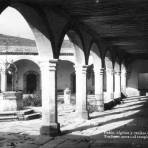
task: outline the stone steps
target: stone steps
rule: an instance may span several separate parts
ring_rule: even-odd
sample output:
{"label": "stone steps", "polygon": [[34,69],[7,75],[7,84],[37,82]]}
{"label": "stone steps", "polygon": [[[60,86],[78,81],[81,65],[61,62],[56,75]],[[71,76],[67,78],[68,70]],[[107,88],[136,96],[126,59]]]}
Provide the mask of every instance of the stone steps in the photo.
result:
{"label": "stone steps", "polygon": [[3,111],[5,112],[0,112],[0,121],[13,120],[17,120],[18,119],[17,115],[17,111]]}
{"label": "stone steps", "polygon": [[17,120],[19,118],[16,116],[3,116],[1,117],[0,115],[0,121],[4,121],[13,120]]}
{"label": "stone steps", "polygon": [[39,113],[33,113],[31,114],[25,115],[24,118],[25,120],[29,120],[39,118],[41,117],[41,114]]}
{"label": "stone steps", "polygon": [[32,109],[28,109],[20,111],[22,115],[23,114],[26,115],[34,113],[34,110]]}
{"label": "stone steps", "polygon": [[17,114],[17,111],[10,111],[12,112],[8,111],[3,111],[5,112],[0,112],[0,117],[3,116],[12,116]]}
{"label": "stone steps", "polygon": [[15,120],[27,120],[36,119],[41,117],[41,113],[36,112],[32,109],[25,109],[27,110],[15,111],[9,111],[1,112],[0,115],[0,121],[7,121],[10,120],[8,121]]}
{"label": "stone steps", "polygon": [[36,119],[41,117],[41,113],[36,112],[32,109],[26,109],[28,110],[20,111],[18,115],[19,116],[19,120],[27,120]]}

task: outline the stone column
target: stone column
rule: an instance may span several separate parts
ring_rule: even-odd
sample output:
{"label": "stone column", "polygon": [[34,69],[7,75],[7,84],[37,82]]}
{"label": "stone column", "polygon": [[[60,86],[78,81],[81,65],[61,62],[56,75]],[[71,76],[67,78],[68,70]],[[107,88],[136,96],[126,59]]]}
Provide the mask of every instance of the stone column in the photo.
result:
{"label": "stone column", "polygon": [[103,84],[104,74],[104,69],[103,68],[101,69],[97,70],[99,69],[94,69],[95,81],[95,91],[96,105],[98,111],[104,111],[104,97],[103,90],[103,86],[104,82]]}
{"label": "stone column", "polygon": [[113,76],[114,72],[113,69],[109,69],[105,72],[107,72],[106,76],[107,76],[106,80],[107,78],[107,100],[105,101],[109,102],[113,100],[114,99],[114,95],[113,84]]}
{"label": "stone column", "polygon": [[60,130],[60,126],[57,120],[57,97],[56,90],[57,92],[56,79],[56,65],[57,61],[56,59],[52,59],[54,60],[46,61],[41,63],[41,71],[42,95],[42,126],[40,130],[41,135],[47,135],[54,136],[59,134]]}
{"label": "stone column", "polygon": [[6,92],[7,90],[7,78],[6,67],[4,67],[6,66],[2,67],[1,72],[1,90],[2,92]]}
{"label": "stone column", "polygon": [[76,74],[76,107],[77,117],[80,119],[88,119],[89,115],[88,117],[87,105],[87,101],[86,88],[87,90],[86,85],[87,87],[86,83],[86,79],[87,67],[86,65],[84,66],[75,66]]}
{"label": "stone column", "polygon": [[121,96],[121,72],[117,71],[119,72],[115,72],[115,91],[114,98],[120,98]]}
{"label": "stone column", "polygon": [[124,72],[121,72],[121,90],[125,95],[126,93],[126,72],[122,71]]}

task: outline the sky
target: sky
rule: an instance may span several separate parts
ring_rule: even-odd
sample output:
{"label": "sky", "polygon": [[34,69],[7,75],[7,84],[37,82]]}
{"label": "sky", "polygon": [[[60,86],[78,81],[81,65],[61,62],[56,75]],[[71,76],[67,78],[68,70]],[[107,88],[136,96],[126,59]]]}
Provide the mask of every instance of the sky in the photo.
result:
{"label": "sky", "polygon": [[[28,24],[22,15],[15,9],[11,7],[9,7],[3,11],[0,15],[0,34],[2,34],[14,36],[26,38],[35,40],[34,39],[34,36]],[[68,36],[66,35],[65,34],[64,40],[69,40]]]}
{"label": "sky", "polygon": [[30,39],[34,39],[33,33],[32,32],[29,26],[21,14],[16,10],[13,8],[9,7],[3,11],[0,16],[0,34],[2,34],[14,36],[26,38]]}

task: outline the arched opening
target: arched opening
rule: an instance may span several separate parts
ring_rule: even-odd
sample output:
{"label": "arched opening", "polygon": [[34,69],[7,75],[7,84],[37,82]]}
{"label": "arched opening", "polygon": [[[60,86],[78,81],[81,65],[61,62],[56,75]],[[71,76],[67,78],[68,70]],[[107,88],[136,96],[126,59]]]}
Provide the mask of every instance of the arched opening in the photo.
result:
{"label": "arched opening", "polygon": [[37,64],[32,61],[24,59],[20,60],[19,60],[15,62],[14,62],[17,67],[18,71],[17,72],[17,79],[15,84],[15,88],[19,90],[23,91],[24,94],[40,94],[41,89],[40,80],[40,70]]}
{"label": "arched opening", "polygon": [[120,98],[121,96],[121,80],[120,69],[120,65],[118,61],[116,61],[114,65],[114,98]]}
{"label": "arched opening", "polygon": [[[41,69],[42,77],[42,85],[40,85],[40,70],[38,66],[34,63],[30,61],[24,60],[20,60],[16,62],[15,63],[18,68],[17,78],[15,81],[14,86],[15,90],[19,90],[23,91],[24,94],[29,93],[40,93],[40,86],[42,86],[42,117],[43,121],[42,125],[41,132],[44,131],[46,132],[47,130],[42,130],[48,126],[54,126],[52,125],[53,121],[56,125],[57,123],[56,116],[57,108],[55,107],[56,108],[52,107],[56,105],[55,97],[56,98],[55,90],[57,89],[52,85],[50,85],[49,78],[50,76],[46,73],[51,73],[53,72],[47,70],[49,65],[48,66],[49,59],[50,61],[54,61],[54,57],[58,57],[53,54],[52,46],[53,44],[53,38],[50,37],[53,36],[51,32],[50,26],[47,22],[47,21],[41,13],[33,7],[26,4],[16,2],[15,4],[11,3],[12,8],[14,12],[16,17],[19,15],[20,16],[26,21],[30,28],[30,32],[31,30],[33,34],[33,40],[35,40],[39,55],[40,58],[37,59],[44,65],[42,66],[46,65],[44,69],[45,70]],[[24,28],[20,28],[16,25],[14,25],[14,29],[11,28],[11,30],[16,31],[16,35],[18,36],[25,37],[20,35],[24,34],[28,34],[26,32],[24,33],[18,33],[17,31],[24,30]],[[10,26],[13,26],[13,18],[9,17],[9,23],[7,22],[6,24],[10,24]],[[51,114],[56,118],[49,119],[48,123],[46,119],[47,115],[50,116]],[[52,113],[47,111],[50,107],[51,110],[51,107],[53,111]],[[35,71],[37,74],[31,72],[30,74],[26,74],[27,72],[29,73],[29,71]],[[43,77],[47,75],[48,77],[46,82]],[[53,78],[52,84],[56,83],[55,82],[54,76],[55,72]],[[4,12],[11,8],[11,7],[7,7]],[[21,19],[14,19],[16,20],[15,24]],[[30,79],[34,83],[34,84],[30,83]],[[0,26],[1,29],[4,25],[3,24],[2,27]],[[49,103],[47,105],[47,102],[51,102]],[[48,96],[52,96],[53,97],[48,97]],[[11,83],[11,81],[8,82]]]}
{"label": "arched opening", "polygon": [[[80,85],[76,83],[79,83],[75,80],[77,80],[77,77],[76,70],[77,66],[83,67],[81,66],[85,65],[85,61],[84,54],[82,49],[82,45],[81,41],[79,37],[75,31],[69,30],[71,31],[68,31],[64,38],[61,48],[60,53],[59,60],[57,68],[57,83],[58,93],[61,94],[58,92],[62,92],[63,98],[59,98],[62,96],[57,97],[60,99],[63,99],[63,104],[58,104],[58,115],[59,115],[64,111],[69,112],[67,109],[75,111],[75,106],[77,106],[77,95],[76,97],[78,87],[76,86]],[[61,116],[59,116],[59,119],[60,123],[64,121],[61,121]],[[73,116],[73,113],[75,112],[71,112],[71,116]],[[63,124],[67,124],[68,120]],[[75,119],[74,117],[73,119]],[[80,84],[80,81],[79,82]],[[80,106],[80,103],[79,104]]]}
{"label": "arched opening", "polygon": [[41,17],[33,8],[28,6],[28,5],[17,3],[15,4],[13,4],[10,8],[9,6],[4,9],[0,16],[0,23],[1,33],[4,34],[4,33],[8,35],[20,37],[27,38],[34,40],[35,40],[38,51],[40,56],[45,58],[48,59],[53,59],[53,53],[49,35],[52,33],[48,31],[50,30],[45,29],[46,27]]}
{"label": "arched opening", "polygon": [[92,64],[88,66],[87,71],[87,94],[90,95],[94,94],[94,82],[95,84],[94,79],[94,65]]}
{"label": "arched opening", "polygon": [[105,70],[106,68],[105,73],[105,80],[104,80],[106,83],[105,87],[106,85],[105,91],[106,89],[105,98],[104,96],[105,103],[111,102],[112,101],[114,97],[113,98],[114,90],[114,84],[112,83],[114,83],[113,79],[114,81],[113,66],[112,59],[110,51],[109,50],[106,52],[105,59]]}
{"label": "arched opening", "polygon": [[90,50],[89,60],[88,64],[92,66],[92,75],[93,89],[94,89],[93,93],[95,94],[99,94],[100,92],[100,81],[101,83],[100,78],[102,81],[102,78],[100,74],[101,69],[102,67],[102,63],[100,55],[100,52],[97,45],[95,44],[97,43],[93,43]]}
{"label": "arched opening", "polygon": [[74,71],[73,63],[70,62],[65,60],[61,60],[58,62],[57,69],[57,88],[58,94],[63,94],[64,90],[67,88],[68,88],[72,91],[70,92],[73,92],[75,88],[75,85],[74,78],[75,80]]}
{"label": "arched opening", "polygon": [[[6,34],[8,36],[13,36],[17,39],[15,39],[15,44],[11,37],[8,38],[4,37],[3,38],[2,43],[3,43],[6,54],[7,57],[7,52],[14,52],[14,56],[17,48],[18,51],[23,50],[22,48],[27,49],[25,48],[31,47],[37,46],[31,43],[34,42],[31,40],[35,40],[39,51],[40,47],[37,45],[40,44],[45,41],[43,40],[38,41],[34,33],[35,33],[31,26],[32,26],[32,21],[31,23],[29,19],[28,21],[28,17],[25,11],[22,10],[23,7],[26,7],[29,11],[30,9],[30,16],[32,12],[33,13],[30,8],[24,5],[19,5],[15,4],[17,5],[13,5],[13,7],[8,7],[1,13],[0,18],[0,24],[1,32],[2,34]],[[23,75],[20,71],[20,68],[22,71],[23,67],[25,69],[24,65],[19,63],[25,63],[26,65],[26,61],[24,60],[20,60],[16,62],[15,62],[17,66],[19,71],[13,75],[13,73],[11,73],[7,72],[7,91],[14,90],[22,90],[24,94],[25,93],[33,93],[33,90],[37,92],[39,92],[40,88],[38,87],[40,83],[38,81],[36,89],[35,87],[35,83],[30,83],[30,85],[27,84],[29,83],[24,84],[24,81],[29,82],[30,79],[33,78],[32,81],[35,80],[37,81],[37,76],[29,75],[26,80],[23,81]],[[16,57],[15,55],[16,59],[19,57],[19,51]],[[33,69],[36,69],[36,66],[32,65]],[[6,61],[3,61],[3,64],[7,63],[7,58]],[[28,38],[31,39],[29,43],[27,41]],[[23,41],[18,38],[23,38],[24,43]],[[36,30],[36,32],[41,32],[38,30]],[[14,45],[14,49],[10,49],[13,47]],[[27,65],[29,69],[29,64],[27,64]],[[25,44],[25,40],[26,38],[26,42]],[[35,25],[34,28],[36,28]],[[49,47],[48,50],[50,49]],[[10,22],[11,20],[11,24]],[[24,89],[23,87],[24,85]]]}
{"label": "arched opening", "polygon": [[65,68],[65,72],[69,71],[68,70],[68,68],[71,72],[70,77],[70,85],[67,85],[71,91],[71,93],[75,95],[76,91],[76,77],[75,70],[74,68],[78,65],[85,65],[85,62],[84,53],[83,53],[81,40],[80,38],[76,32],[72,30],[70,30],[66,33],[68,34],[65,34],[63,42],[61,47],[59,59],[61,60],[59,62],[58,65],[59,68],[60,63],[63,63],[63,65],[67,65],[68,67],[64,66],[67,68]]}
{"label": "arched opening", "polygon": [[121,64],[121,89],[122,97],[126,97],[127,96],[126,92],[127,82],[127,72],[126,67],[123,61]]}
{"label": "arched opening", "polygon": [[97,43],[93,43],[91,47],[90,52],[88,64],[91,66],[92,80],[92,89],[93,87],[92,95],[89,95],[88,97],[89,103],[93,106],[92,111],[103,111],[104,109],[103,91],[103,78],[102,67],[102,63],[99,50],[97,45],[95,44]]}
{"label": "arched opening", "polygon": [[75,64],[75,51],[74,46],[72,42],[68,36],[69,35],[65,35],[61,48],[60,52],[59,61],[57,65],[57,88],[59,96],[58,98],[60,99],[60,95],[62,94],[63,98],[62,98],[64,105],[66,102],[65,103],[64,98],[67,96],[63,95],[66,93],[66,90],[70,92],[69,105],[73,102],[73,103],[75,102],[76,84],[76,78],[74,66]]}
{"label": "arched opening", "polygon": [[[24,18],[16,9],[11,7],[7,7],[1,14],[0,16],[0,20],[1,34],[9,35],[14,36],[25,38],[34,39],[34,36],[31,29],[28,24]],[[10,22],[11,20],[11,24]]]}
{"label": "arched opening", "polygon": [[95,89],[94,83],[95,85],[94,76],[94,63],[92,54],[90,54],[89,57],[88,65],[87,72],[87,95],[94,95],[95,91],[94,93]]}

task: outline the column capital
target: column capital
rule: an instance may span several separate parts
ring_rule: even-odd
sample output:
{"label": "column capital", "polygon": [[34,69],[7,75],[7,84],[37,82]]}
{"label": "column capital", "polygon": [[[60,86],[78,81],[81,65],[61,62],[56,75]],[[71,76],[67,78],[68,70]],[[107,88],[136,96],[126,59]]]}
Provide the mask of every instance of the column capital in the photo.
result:
{"label": "column capital", "polygon": [[117,75],[121,75],[121,71],[115,71],[116,76]]}
{"label": "column capital", "polygon": [[58,59],[50,59],[52,60],[48,60],[42,61],[40,63],[40,67],[41,69],[48,68],[49,71],[55,71],[56,70],[56,66],[58,61]]}
{"label": "column capital", "polygon": [[121,75],[125,75],[126,77],[127,73],[126,71],[125,71],[121,71]]}
{"label": "column capital", "polygon": [[78,71],[81,72],[79,71],[86,72],[87,71],[88,65],[74,65],[75,70],[76,72]]}
{"label": "column capital", "polygon": [[58,59],[51,59],[50,58],[49,63],[57,63],[58,61]]}
{"label": "column capital", "polygon": [[96,74],[103,75],[105,70],[106,69],[102,68],[98,69],[94,68],[94,73]]}

